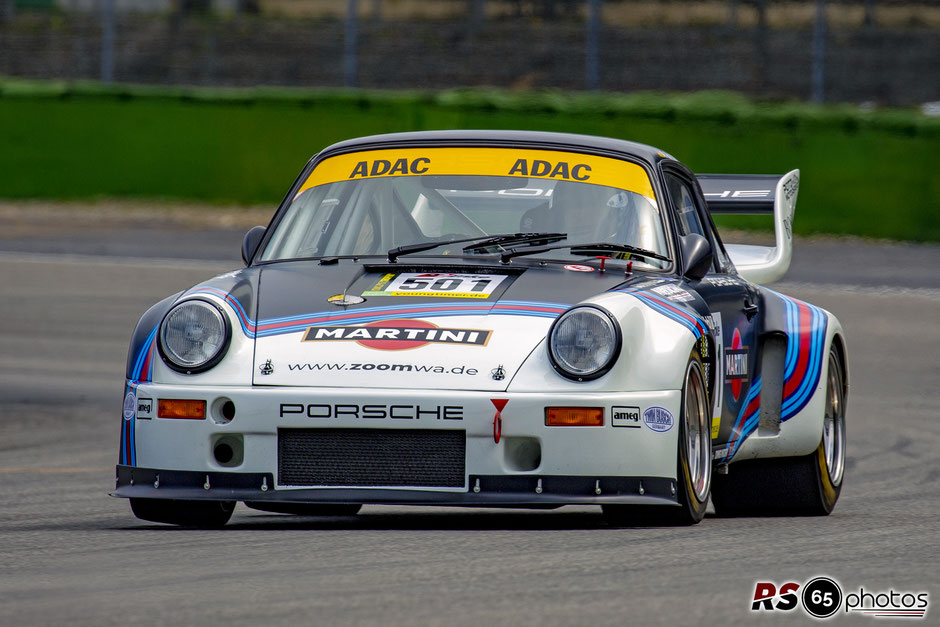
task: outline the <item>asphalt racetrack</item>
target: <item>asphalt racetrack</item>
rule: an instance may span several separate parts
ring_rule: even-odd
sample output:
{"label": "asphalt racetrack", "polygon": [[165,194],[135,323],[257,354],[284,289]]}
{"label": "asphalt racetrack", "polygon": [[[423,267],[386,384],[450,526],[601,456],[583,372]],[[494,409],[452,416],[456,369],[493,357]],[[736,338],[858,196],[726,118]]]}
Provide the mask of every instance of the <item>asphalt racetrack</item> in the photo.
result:
{"label": "asphalt racetrack", "polygon": [[[256,512],[241,505],[223,530],[193,531],[135,520],[126,501],[109,497],[118,450],[125,353],[134,322],[152,302],[213,274],[238,266],[242,228],[178,228],[174,226],[88,223],[76,230],[51,223],[26,225],[18,218],[0,222],[0,614],[0,625],[324,625],[347,624],[434,625],[568,625],[804,623],[811,619],[800,609],[760,616],[749,610],[756,581],[803,583],[820,574],[836,579],[844,590],[930,592],[932,604],[940,603],[940,279],[940,247],[806,240],[798,242],[792,272],[775,288],[827,308],[840,317],[849,341],[851,388],[848,407],[848,464],[841,500],[828,518],[707,519],[692,528],[610,528],[595,507],[542,511],[367,507],[355,518],[306,518]],[[840,612],[832,622],[872,625],[873,617]],[[930,607],[926,620],[904,619],[907,624],[938,624],[940,607]]]}

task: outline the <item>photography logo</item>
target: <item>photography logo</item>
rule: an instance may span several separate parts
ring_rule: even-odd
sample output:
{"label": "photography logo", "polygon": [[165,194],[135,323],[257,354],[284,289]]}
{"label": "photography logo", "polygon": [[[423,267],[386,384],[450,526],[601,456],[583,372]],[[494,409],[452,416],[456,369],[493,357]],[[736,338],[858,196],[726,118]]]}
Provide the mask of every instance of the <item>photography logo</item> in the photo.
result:
{"label": "photography logo", "polygon": [[878,618],[926,618],[929,602],[929,594],[925,592],[898,591],[893,589],[871,593],[861,587],[856,591],[844,593],[840,584],[830,577],[818,576],[804,583],[788,582],[780,584],[764,581],[756,583],[750,610],[754,612],[792,611],[800,605],[809,616],[819,619],[827,619],[839,612],[863,615]]}
{"label": "photography logo", "polygon": [[832,579],[825,577],[817,577],[804,585],[801,597],[804,609],[807,613],[816,618],[827,618],[833,615],[840,609],[842,602],[842,592],[840,586]]}

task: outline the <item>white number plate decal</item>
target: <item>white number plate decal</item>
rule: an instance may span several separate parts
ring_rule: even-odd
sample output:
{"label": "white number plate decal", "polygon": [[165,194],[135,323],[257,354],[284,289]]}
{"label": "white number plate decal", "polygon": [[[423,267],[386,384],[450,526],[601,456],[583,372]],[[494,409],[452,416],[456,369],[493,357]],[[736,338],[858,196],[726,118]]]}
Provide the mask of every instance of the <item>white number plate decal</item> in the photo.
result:
{"label": "white number plate decal", "polygon": [[363,292],[362,296],[410,296],[431,297],[476,298],[484,299],[489,298],[505,279],[508,275],[437,273],[402,273],[400,274],[386,274],[371,290]]}

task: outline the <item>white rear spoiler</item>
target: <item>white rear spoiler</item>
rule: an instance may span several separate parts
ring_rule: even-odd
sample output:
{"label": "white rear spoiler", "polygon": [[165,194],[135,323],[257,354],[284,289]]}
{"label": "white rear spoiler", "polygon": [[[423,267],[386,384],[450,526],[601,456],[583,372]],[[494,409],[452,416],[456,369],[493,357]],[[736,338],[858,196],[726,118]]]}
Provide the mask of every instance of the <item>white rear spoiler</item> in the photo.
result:
{"label": "white rear spoiler", "polygon": [[792,223],[797,199],[799,183],[799,170],[793,170],[784,175],[717,175],[705,174],[696,176],[701,186],[710,212],[714,214],[765,214],[774,216],[775,246],[727,245],[727,251],[739,273],[747,280],[757,283],[771,283],[783,277],[789,266],[792,255]]}

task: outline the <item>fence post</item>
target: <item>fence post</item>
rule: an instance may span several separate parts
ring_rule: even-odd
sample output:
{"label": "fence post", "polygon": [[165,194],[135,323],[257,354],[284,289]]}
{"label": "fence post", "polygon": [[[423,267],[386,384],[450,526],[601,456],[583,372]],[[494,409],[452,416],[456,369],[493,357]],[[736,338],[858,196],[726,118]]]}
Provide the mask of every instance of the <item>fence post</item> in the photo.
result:
{"label": "fence post", "polygon": [[470,21],[474,28],[478,26],[485,20],[485,0],[470,0]]}
{"label": "fence post", "polygon": [[586,83],[587,90],[597,90],[599,86],[599,51],[600,11],[600,0],[588,0],[588,11],[586,41],[586,65],[585,69]]}
{"label": "fence post", "polygon": [[102,0],[102,30],[101,67],[100,80],[105,83],[109,83],[113,81],[115,27],[115,0]]}
{"label": "fence post", "polygon": [[827,26],[826,0],[816,0],[816,14],[813,43],[812,66],[812,101],[816,103],[824,103],[825,66]]}
{"label": "fence post", "polygon": [[7,20],[11,20],[15,17],[16,13],[15,0],[0,0],[0,22]]}
{"label": "fence post", "polygon": [[863,25],[867,27],[873,27],[875,23],[876,0],[865,0],[864,5],[864,16]]}
{"label": "fence post", "polygon": [[344,85],[347,87],[355,87],[357,84],[357,31],[358,13],[357,0],[347,0],[347,9],[344,42]]}
{"label": "fence post", "polygon": [[757,11],[757,23],[755,31],[755,36],[757,64],[756,78],[754,83],[758,91],[763,91],[766,87],[768,83],[769,63],[769,55],[767,15],[767,0],[753,0]]}

